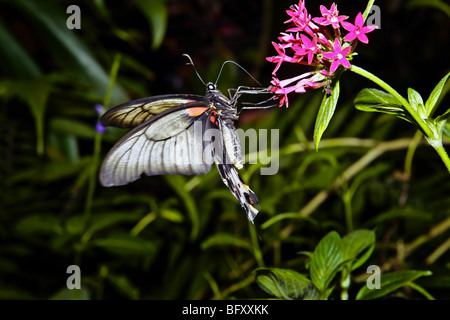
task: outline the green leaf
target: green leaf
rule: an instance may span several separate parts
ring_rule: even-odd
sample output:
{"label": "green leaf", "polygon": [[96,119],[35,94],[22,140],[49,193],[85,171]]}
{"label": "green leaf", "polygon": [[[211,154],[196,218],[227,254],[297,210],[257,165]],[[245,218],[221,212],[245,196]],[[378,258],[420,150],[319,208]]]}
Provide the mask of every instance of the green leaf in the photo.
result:
{"label": "green leaf", "polygon": [[384,296],[404,286],[406,286],[411,282],[420,277],[425,276],[429,276],[433,273],[430,271],[426,271],[406,270],[404,271],[398,271],[385,274],[381,274],[380,289],[369,289],[367,285],[363,286],[359,291],[356,297],[357,300],[366,300],[379,298]]}
{"label": "green leaf", "polygon": [[184,218],[183,214],[179,211],[175,209],[171,208],[163,208],[160,213],[163,218],[168,220],[172,222],[179,223],[183,221],[184,219]]}
{"label": "green leaf", "polygon": [[340,82],[338,79],[334,84],[334,86],[330,95],[326,94],[324,96],[321,103],[318,114],[317,114],[314,132],[314,141],[316,150],[318,150],[318,146],[322,136],[324,132],[328,126],[335,111],[339,96],[340,90]]}
{"label": "green leaf", "polygon": [[93,240],[90,243],[91,246],[101,248],[113,254],[127,257],[132,256],[136,256],[140,255],[146,257],[156,252],[155,244],[143,239],[138,237],[134,237],[128,234],[117,234],[117,235],[99,239]]}
{"label": "green leaf", "polygon": [[15,230],[18,234],[27,236],[28,235],[32,236],[43,235],[59,235],[63,234],[63,229],[61,225],[61,221],[54,217],[47,215],[40,214],[38,215],[28,216],[20,220],[16,226],[15,225]]}
{"label": "green leaf", "polygon": [[447,121],[450,116],[450,107],[446,112],[441,115],[437,117],[436,118],[435,120],[436,122]]}
{"label": "green leaf", "polygon": [[354,100],[354,104],[357,109],[361,111],[370,112],[378,112],[395,115],[403,119],[410,121],[406,116],[403,107],[399,101],[395,97],[388,93],[384,91],[370,88],[367,88],[360,91]]}
{"label": "green leaf", "polygon": [[321,293],[324,296],[331,282],[341,267],[343,262],[343,257],[342,242],[340,236],[334,231],[332,231],[323,238],[315,248],[311,262],[310,272],[311,280]]}
{"label": "green leaf", "polygon": [[[342,238],[343,260],[348,262],[351,266],[350,270],[354,270],[363,264],[370,256],[375,246],[375,232],[371,230],[360,229],[354,231]],[[361,253],[365,253],[362,255],[358,258]]]}
{"label": "green leaf", "polygon": [[203,242],[202,242],[201,246],[202,250],[205,250],[211,247],[215,246],[219,246],[230,245],[247,249],[252,252],[252,245],[248,242],[232,234],[226,233],[220,232],[222,233],[217,233],[213,235]]}
{"label": "green leaf", "polygon": [[262,289],[269,294],[274,296],[279,299],[291,300],[292,299],[313,299],[318,297],[318,290],[312,285],[310,280],[305,276],[293,270],[276,268],[261,268],[256,270],[256,282],[259,286]]}
{"label": "green leaf", "polygon": [[164,38],[167,26],[167,11],[166,0],[150,0],[152,1],[144,0],[132,0],[135,4],[146,17],[151,27],[152,35],[153,39],[152,48],[157,49],[161,44]]}
{"label": "green leaf", "polygon": [[[441,94],[443,88],[447,80],[450,75],[450,71],[442,78],[433,90],[427,100],[425,104],[425,107],[427,116],[429,116],[434,108]],[[450,110],[450,109],[446,111],[446,115]]]}
{"label": "green leaf", "polygon": [[418,92],[411,88],[408,88],[408,96],[409,104],[414,108],[421,118],[425,118],[427,117],[425,109],[423,100],[421,96]]}

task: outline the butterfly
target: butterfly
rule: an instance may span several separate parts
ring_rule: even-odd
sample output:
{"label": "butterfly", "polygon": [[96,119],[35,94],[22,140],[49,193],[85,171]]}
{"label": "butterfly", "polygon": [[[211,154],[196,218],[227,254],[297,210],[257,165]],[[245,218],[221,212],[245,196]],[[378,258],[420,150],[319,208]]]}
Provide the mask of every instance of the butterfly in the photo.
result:
{"label": "butterfly", "polygon": [[[244,209],[248,219],[252,224],[258,213],[258,199],[254,192],[244,183],[237,170],[243,167],[244,159],[234,123],[240,117],[237,108],[238,98],[244,94],[273,94],[266,88],[239,87],[229,90],[230,97],[225,96],[217,88],[216,83],[207,82],[205,96],[190,94],[174,94],[154,96],[128,102],[107,110],[100,120],[103,126],[112,126],[132,129],[116,143],[105,157],[100,170],[100,183],[106,187],[125,185],[138,179],[143,175],[149,176],[166,174],[201,175],[209,172],[214,162],[223,181]],[[269,108],[273,105],[259,106],[264,103],[253,104],[253,108]],[[275,99],[271,97],[263,102]]]}

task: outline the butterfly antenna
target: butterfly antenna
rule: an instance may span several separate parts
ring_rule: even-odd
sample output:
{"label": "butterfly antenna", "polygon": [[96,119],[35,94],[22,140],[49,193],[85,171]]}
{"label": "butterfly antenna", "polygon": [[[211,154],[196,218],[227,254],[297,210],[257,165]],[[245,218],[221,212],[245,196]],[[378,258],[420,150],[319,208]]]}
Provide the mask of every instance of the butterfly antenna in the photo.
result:
{"label": "butterfly antenna", "polygon": [[188,54],[184,54],[182,55],[186,57],[189,59],[189,63],[188,61],[187,65],[192,65],[192,67],[193,67],[196,74],[202,83],[206,86],[205,82],[203,80],[199,74],[191,58]]}
{"label": "butterfly antenna", "polygon": [[262,86],[260,82],[253,77],[247,70],[236,62],[231,60],[228,60],[223,63],[216,81],[216,83],[215,81],[216,86],[219,79],[223,69],[225,65],[225,64],[229,63],[233,63],[234,64],[238,67],[253,79],[258,85]]}

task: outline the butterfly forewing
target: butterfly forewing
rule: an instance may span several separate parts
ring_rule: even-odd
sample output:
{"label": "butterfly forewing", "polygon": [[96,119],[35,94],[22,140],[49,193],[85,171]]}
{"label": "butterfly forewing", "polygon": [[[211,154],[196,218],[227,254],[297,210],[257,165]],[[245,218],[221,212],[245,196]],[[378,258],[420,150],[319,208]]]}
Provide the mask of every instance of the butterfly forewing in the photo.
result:
{"label": "butterfly forewing", "polygon": [[205,152],[208,142],[203,140],[203,131],[208,129],[210,108],[204,103],[196,102],[172,108],[152,118],[141,124],[124,136],[110,151],[103,162],[100,172],[101,183],[105,186],[117,186],[127,184],[140,178],[142,174],[149,175],[171,174],[200,175],[209,172],[213,161],[211,152]]}
{"label": "butterfly forewing", "polygon": [[113,126],[123,128],[133,128],[161,113],[171,108],[176,107],[181,105],[198,101],[203,101],[204,97],[196,95],[192,95],[182,94],[178,95],[163,95],[136,100],[122,104],[109,110],[102,116],[101,120],[102,126]]}

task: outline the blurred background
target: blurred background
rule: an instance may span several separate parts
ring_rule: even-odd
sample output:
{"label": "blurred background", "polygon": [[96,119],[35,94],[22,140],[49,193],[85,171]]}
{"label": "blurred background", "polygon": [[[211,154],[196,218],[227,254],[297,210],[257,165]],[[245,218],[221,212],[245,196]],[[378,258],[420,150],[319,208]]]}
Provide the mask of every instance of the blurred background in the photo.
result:
{"label": "blurred background", "polygon": [[[98,116],[93,106],[102,103],[106,109],[129,100],[160,94],[179,93],[204,94],[205,88],[182,53],[189,53],[204,81],[215,81],[221,64],[230,58],[240,64],[264,85],[269,85],[274,65],[264,59],[276,53],[271,44],[285,28],[286,11],[296,1],[274,0],[105,1],[3,0],[0,4],[0,170],[0,299],[170,299],[265,298],[270,297],[255,284],[253,271],[262,266],[293,269],[305,273],[305,257],[297,252],[312,250],[327,232],[335,230],[342,235],[360,228],[376,230],[377,246],[368,264],[380,265],[384,271],[416,269],[433,271],[433,276],[421,279],[419,283],[438,299],[450,298],[450,255],[449,251],[450,181],[444,165],[431,147],[421,143],[408,151],[409,142],[387,149],[376,149],[378,143],[414,138],[416,131],[410,124],[391,116],[358,112],[351,102],[361,89],[374,85],[349,71],[342,75],[338,107],[317,153],[311,145],[313,128],[323,92],[311,92],[291,98],[290,107],[244,112],[237,125],[244,129],[280,129],[280,170],[276,175],[260,176],[260,164],[247,164],[239,173],[260,199],[261,211],[255,221],[261,242],[249,224],[243,210],[222,182],[215,167],[205,176],[158,176],[145,178],[126,186],[105,188],[98,184],[97,168],[109,149],[126,131],[109,127],[103,136],[95,131]],[[448,60],[450,21],[448,6],[443,1],[375,1],[381,10],[381,29],[369,34],[369,45],[359,44],[353,63],[374,73],[404,95],[410,86],[426,97],[449,69]],[[242,85],[255,86],[255,82],[237,67],[228,64],[218,83],[222,91]],[[349,16],[352,23],[357,13],[365,9],[366,1],[336,1],[340,13]],[[67,266],[80,265],[82,290],[67,290]],[[75,5],[81,9],[81,29],[69,30],[66,25],[69,5]],[[320,3],[329,8],[333,3],[309,0],[306,7],[313,16],[318,16]],[[114,91],[107,92],[112,66],[117,68]],[[337,186],[336,179],[350,168],[355,171],[353,176]],[[403,290],[395,294],[399,298],[417,298],[417,292]],[[437,112],[443,112],[450,104],[446,97]],[[362,286],[363,266],[354,280]],[[360,164],[370,151],[375,151],[370,161]],[[287,78],[295,72],[283,68]]]}

